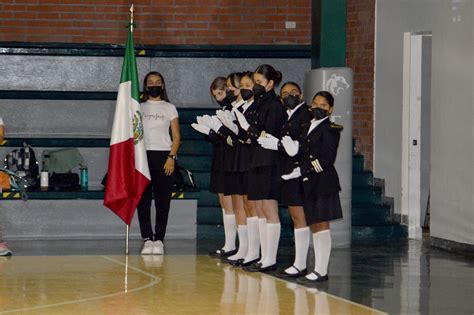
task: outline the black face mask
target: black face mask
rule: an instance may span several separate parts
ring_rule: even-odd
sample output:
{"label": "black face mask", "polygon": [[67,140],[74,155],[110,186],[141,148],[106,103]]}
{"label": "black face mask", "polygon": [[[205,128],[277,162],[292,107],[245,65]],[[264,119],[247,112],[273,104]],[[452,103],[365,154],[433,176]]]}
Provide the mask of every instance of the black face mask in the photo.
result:
{"label": "black face mask", "polygon": [[299,95],[295,96],[294,95],[290,95],[284,98],[283,99],[283,105],[287,108],[291,110],[298,106],[301,102],[300,96]]}
{"label": "black face mask", "polygon": [[226,96],[225,98],[220,101],[217,101],[217,102],[221,107],[225,107],[226,108],[231,107],[231,103]]}
{"label": "black face mask", "polygon": [[266,92],[265,87],[259,84],[255,84],[253,88],[254,95],[257,96],[264,95]]}
{"label": "black face mask", "polygon": [[316,120],[319,120],[324,118],[328,116],[329,114],[329,112],[323,108],[317,107],[318,108],[313,108],[310,110],[313,116]]}
{"label": "black face mask", "polygon": [[237,98],[234,93],[233,91],[229,90],[226,93],[226,98],[230,103],[234,102]]}
{"label": "black face mask", "polygon": [[246,101],[250,99],[254,96],[254,94],[253,90],[245,89],[241,89],[240,92],[241,95],[243,100]]}
{"label": "black face mask", "polygon": [[161,95],[163,91],[163,87],[161,86],[148,86],[147,89],[148,94],[152,97],[155,98]]}

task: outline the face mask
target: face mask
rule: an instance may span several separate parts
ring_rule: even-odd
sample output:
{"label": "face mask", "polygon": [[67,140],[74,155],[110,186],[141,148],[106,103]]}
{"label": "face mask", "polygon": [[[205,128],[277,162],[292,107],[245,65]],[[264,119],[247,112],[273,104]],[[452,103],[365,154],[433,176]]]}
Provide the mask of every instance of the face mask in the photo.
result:
{"label": "face mask", "polygon": [[152,97],[155,98],[161,95],[163,90],[163,87],[161,86],[148,86],[147,89],[148,94]]}
{"label": "face mask", "polygon": [[233,91],[229,90],[226,93],[226,99],[231,103],[235,101],[237,97],[235,95]]}
{"label": "face mask", "polygon": [[218,104],[222,107],[229,107],[231,106],[231,102],[226,98],[228,97],[226,97],[220,101],[217,101]]}
{"label": "face mask", "polygon": [[254,92],[252,90],[246,89],[241,89],[240,92],[243,100],[246,101],[250,99],[254,96]]}
{"label": "face mask", "polygon": [[255,84],[253,88],[254,95],[257,96],[264,95],[266,91],[264,86],[263,86],[259,84]]}
{"label": "face mask", "polygon": [[283,105],[287,108],[292,110],[293,109],[300,104],[300,97],[299,95],[295,96],[294,95],[290,95],[284,98],[283,99]]}
{"label": "face mask", "polygon": [[312,113],[314,118],[317,120],[323,119],[329,115],[328,111],[322,108],[318,107],[317,108],[313,108],[311,109],[311,113]]}

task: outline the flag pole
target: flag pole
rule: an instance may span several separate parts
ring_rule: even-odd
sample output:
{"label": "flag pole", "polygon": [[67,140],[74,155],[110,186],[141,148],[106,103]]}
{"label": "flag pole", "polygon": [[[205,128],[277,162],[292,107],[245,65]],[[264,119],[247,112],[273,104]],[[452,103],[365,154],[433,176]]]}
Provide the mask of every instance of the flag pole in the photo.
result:
{"label": "flag pole", "polygon": [[[126,226],[126,238],[125,251],[125,255],[128,255],[129,253],[129,234],[130,226],[128,223]],[[130,29],[132,33],[133,31],[133,19],[134,5],[132,4],[130,8]]]}
{"label": "flag pole", "polygon": [[125,254],[128,255],[129,253],[129,233],[130,225],[126,225],[126,239]]}

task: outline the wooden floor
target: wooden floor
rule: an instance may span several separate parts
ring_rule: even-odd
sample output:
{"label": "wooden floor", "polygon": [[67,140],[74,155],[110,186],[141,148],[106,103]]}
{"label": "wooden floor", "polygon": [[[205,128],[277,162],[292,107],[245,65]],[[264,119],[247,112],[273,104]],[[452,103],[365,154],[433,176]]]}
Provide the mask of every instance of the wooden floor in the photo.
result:
{"label": "wooden floor", "polygon": [[0,314],[20,313],[29,314],[199,314],[383,314],[383,313],[332,295],[284,281],[271,276],[257,273],[252,274],[224,265],[206,256],[185,255],[147,256],[125,256],[26,256],[0,257]]}

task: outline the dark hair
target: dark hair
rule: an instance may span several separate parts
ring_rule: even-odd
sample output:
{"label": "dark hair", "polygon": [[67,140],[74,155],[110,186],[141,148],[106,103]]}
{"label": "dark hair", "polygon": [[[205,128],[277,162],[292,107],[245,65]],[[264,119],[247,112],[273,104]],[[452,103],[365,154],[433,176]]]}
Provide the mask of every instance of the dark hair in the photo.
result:
{"label": "dark hair", "polygon": [[326,91],[318,91],[314,96],[312,100],[314,101],[314,99],[318,96],[324,97],[327,101],[331,108],[332,107],[334,106],[334,98],[331,93],[330,93]]}
{"label": "dark hair", "polygon": [[215,90],[219,89],[220,90],[224,90],[224,92],[227,88],[227,81],[225,77],[216,77],[211,84],[210,89],[211,94],[212,96],[212,91]]}
{"label": "dark hair", "polygon": [[285,86],[290,85],[292,85],[296,87],[300,94],[302,94],[302,91],[299,85],[296,83],[292,81],[288,81],[284,83],[281,87],[280,91],[280,95],[281,95],[281,91],[283,90]]}
{"label": "dark hair", "polygon": [[161,99],[169,103],[169,99],[167,94],[165,81],[164,78],[161,73],[155,71],[151,71],[144,77],[143,84],[143,90],[141,96],[141,101],[144,102],[148,100],[150,96],[149,95],[146,86],[147,88],[147,81],[149,76],[154,75],[160,77],[161,81],[162,81],[163,91],[161,95]]}
{"label": "dark hair", "polygon": [[241,73],[241,77],[240,79],[244,78],[242,77],[247,77],[251,80],[253,81],[253,75],[254,73],[250,71],[243,71],[245,72]]}
{"label": "dark hair", "polygon": [[231,84],[234,88],[239,89],[240,87],[240,79],[241,79],[243,74],[239,72],[234,72],[236,73],[232,73],[227,76],[227,80],[230,80]]}
{"label": "dark hair", "polygon": [[256,68],[255,73],[257,73],[263,75],[268,81],[273,80],[274,82],[274,86],[276,87],[281,83],[282,79],[282,74],[280,71],[276,71],[272,66],[267,64],[263,64]]}

